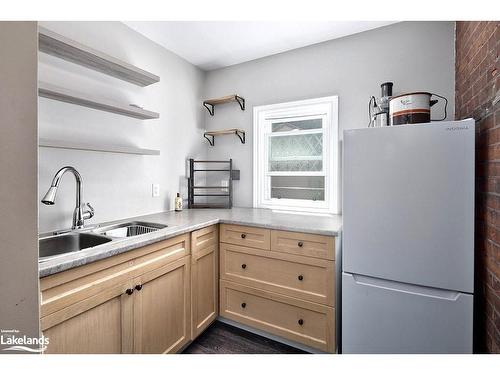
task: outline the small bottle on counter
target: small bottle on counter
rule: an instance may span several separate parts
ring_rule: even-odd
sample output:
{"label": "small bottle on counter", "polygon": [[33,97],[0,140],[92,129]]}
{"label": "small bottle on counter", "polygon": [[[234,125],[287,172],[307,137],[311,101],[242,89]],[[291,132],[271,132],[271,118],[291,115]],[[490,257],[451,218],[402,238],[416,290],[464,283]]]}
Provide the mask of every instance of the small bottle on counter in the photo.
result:
{"label": "small bottle on counter", "polygon": [[175,199],[175,211],[182,211],[183,207],[183,202],[179,192],[177,195]]}

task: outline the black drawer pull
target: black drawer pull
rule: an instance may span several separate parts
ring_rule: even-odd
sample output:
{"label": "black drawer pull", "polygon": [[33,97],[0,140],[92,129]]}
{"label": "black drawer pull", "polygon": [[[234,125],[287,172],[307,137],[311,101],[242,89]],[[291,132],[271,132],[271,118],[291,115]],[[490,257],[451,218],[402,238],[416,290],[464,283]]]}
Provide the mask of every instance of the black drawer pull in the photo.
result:
{"label": "black drawer pull", "polygon": [[247,265],[245,264],[243,264],[241,265],[242,269],[246,269]]}
{"label": "black drawer pull", "polygon": [[241,236],[242,239],[245,239],[246,238],[246,234],[244,233],[242,233]]}
{"label": "black drawer pull", "polygon": [[304,277],[302,276],[304,275],[299,275],[298,278],[299,281],[302,281]]}
{"label": "black drawer pull", "polygon": [[299,319],[298,322],[298,324],[302,326],[304,322],[303,319]]}
{"label": "black drawer pull", "polygon": [[241,305],[242,308],[246,308],[246,304],[244,301]]}
{"label": "black drawer pull", "polygon": [[138,285],[136,285],[135,288],[138,292],[139,291],[141,290],[143,286],[140,284]]}
{"label": "black drawer pull", "polygon": [[127,295],[131,295],[134,291],[134,289],[132,288],[128,288],[127,290],[126,288],[126,293]]}
{"label": "black drawer pull", "polygon": [[301,241],[298,242],[298,247],[303,247],[303,242]]}

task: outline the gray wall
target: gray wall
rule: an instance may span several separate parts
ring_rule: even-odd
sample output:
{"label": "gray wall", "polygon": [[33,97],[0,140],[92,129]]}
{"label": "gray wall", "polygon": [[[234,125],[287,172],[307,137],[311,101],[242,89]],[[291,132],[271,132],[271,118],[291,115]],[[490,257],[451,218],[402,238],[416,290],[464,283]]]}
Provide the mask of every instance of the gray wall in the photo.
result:
{"label": "gray wall", "polygon": [[[42,26],[149,71],[161,77],[160,82],[144,88],[122,81],[66,61],[40,53],[39,75],[41,81],[125,103],[134,103],[161,114],[158,120],[139,120],[42,98],[39,102],[39,127],[40,137],[100,144],[128,145],[161,150],[161,156],[142,156],[40,148],[39,179],[39,200],[43,196],[55,172],[64,165],[72,165],[82,174],[84,181],[84,199],[95,207],[96,214],[89,224],[167,210],[173,208],[173,200],[178,190],[187,198],[185,175],[185,158],[206,156],[206,147],[203,136],[203,123],[202,90],[205,76],[204,72],[119,22],[40,22]],[[55,206],[39,204],[40,216],[40,232],[70,227],[75,197],[75,184],[72,175],[64,176]],[[152,183],[160,183],[160,198],[153,198],[151,193]]]}
{"label": "gray wall", "polygon": [[[366,127],[368,121],[367,108],[370,95],[379,96],[381,82],[394,81],[394,94],[422,90],[438,93],[449,99],[448,119],[454,119],[454,22],[404,22],[354,35],[217,70],[208,73],[205,89],[205,98],[216,97],[236,93],[246,98],[247,110],[242,112],[236,104],[217,107],[214,118],[205,113],[206,128],[211,130],[238,127],[247,130],[247,143],[243,146],[235,136],[217,137],[215,147],[209,148],[208,155],[209,159],[233,158],[236,168],[241,170],[241,180],[234,183],[234,205],[239,206],[252,206],[252,146],[253,106],[332,95],[339,95],[339,130],[341,139],[343,129]],[[440,111],[434,117],[442,116]]]}
{"label": "gray wall", "polygon": [[23,336],[38,337],[39,327],[38,282],[37,205],[37,27],[36,22],[0,22],[0,155],[0,321],[0,330],[18,330],[17,338]]}

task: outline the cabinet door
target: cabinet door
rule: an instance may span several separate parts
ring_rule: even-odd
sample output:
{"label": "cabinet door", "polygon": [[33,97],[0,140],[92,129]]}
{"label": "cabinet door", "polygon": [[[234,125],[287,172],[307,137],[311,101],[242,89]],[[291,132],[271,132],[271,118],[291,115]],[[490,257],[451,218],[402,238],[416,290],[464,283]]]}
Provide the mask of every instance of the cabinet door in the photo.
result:
{"label": "cabinet door", "polygon": [[194,339],[216,319],[218,312],[218,242],[217,227],[213,226],[196,231],[192,233],[192,244],[193,252],[192,257],[191,280],[192,319],[191,334],[191,338]]}
{"label": "cabinet door", "polygon": [[55,313],[46,316],[41,319],[41,326],[44,336],[49,337],[49,343],[45,353],[74,354],[115,354],[132,352],[133,332],[133,297],[125,292],[133,286],[123,283],[87,299],[74,304]]}
{"label": "cabinet door", "polygon": [[134,294],[134,352],[145,354],[174,353],[183,347],[190,339],[190,274],[191,256],[186,256],[176,261],[142,275],[134,279],[135,289]]}

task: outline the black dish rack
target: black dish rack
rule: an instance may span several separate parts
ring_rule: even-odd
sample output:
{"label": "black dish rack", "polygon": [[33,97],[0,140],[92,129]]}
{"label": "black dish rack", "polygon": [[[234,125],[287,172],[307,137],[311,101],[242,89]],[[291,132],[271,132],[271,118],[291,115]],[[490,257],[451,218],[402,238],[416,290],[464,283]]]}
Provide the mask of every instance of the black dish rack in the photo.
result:
{"label": "black dish rack", "polygon": [[[232,164],[232,159],[220,161],[213,161],[189,159],[188,197],[188,208],[231,208],[232,206],[233,182],[234,172]],[[207,186],[207,184],[198,187],[195,182],[195,176],[196,172],[211,172],[228,173],[228,186]],[[194,202],[196,197],[203,197],[207,198],[212,197],[226,197],[226,203],[212,203],[208,202],[198,203]],[[215,191],[215,193],[199,193],[200,190]],[[222,166],[221,167],[212,169],[208,167],[210,165]],[[218,190],[222,192],[217,192]]]}

